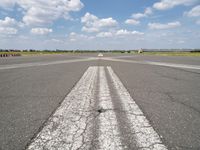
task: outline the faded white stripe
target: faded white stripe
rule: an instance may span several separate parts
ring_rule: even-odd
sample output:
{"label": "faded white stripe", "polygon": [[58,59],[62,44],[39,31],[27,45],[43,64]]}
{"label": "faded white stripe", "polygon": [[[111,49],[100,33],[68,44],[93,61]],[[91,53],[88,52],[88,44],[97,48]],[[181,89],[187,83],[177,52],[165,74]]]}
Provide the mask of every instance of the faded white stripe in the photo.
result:
{"label": "faded white stripe", "polygon": [[118,127],[116,115],[113,109],[113,106],[109,88],[105,73],[105,69],[104,67],[100,67],[100,82],[99,101],[99,106],[101,110],[106,112],[104,112],[99,114],[99,123],[100,121],[99,128],[99,146],[101,150],[118,150],[123,149],[122,146],[120,139],[120,136]]}
{"label": "faded white stripe", "polygon": [[42,130],[28,147],[29,150],[44,150],[42,149],[61,150],[89,149],[91,145],[92,130],[92,126],[94,117],[91,114],[91,108],[94,104],[94,88],[97,75],[97,67],[90,67],[84,74],[80,80],[64,100],[61,105],[56,111],[49,119],[46,124]]}
{"label": "faded white stripe", "polygon": [[114,86],[120,97],[121,101],[123,105],[124,110],[131,125],[131,127],[132,133],[139,149],[152,150],[165,150],[167,149],[165,145],[163,145],[161,140],[159,136],[153,128],[149,123],[149,122],[146,118],[143,113],[138,106],[131,97],[130,95],[117,76],[113,71],[111,67],[107,67],[109,74],[112,80]]}
{"label": "faded white stripe", "polygon": [[43,62],[27,63],[20,64],[4,65],[0,65],[0,70],[11,69],[19,68],[23,68],[37,66],[45,66],[49,65],[62,64],[68,63],[79,62],[89,61],[96,60],[96,58],[88,58],[86,59],[75,59],[71,60],[59,61],[47,62]]}
{"label": "faded white stripe", "polygon": [[192,69],[196,69],[199,70],[200,68],[200,66],[194,65],[179,64],[169,63],[155,62],[149,61],[145,61],[146,64],[154,65],[163,66],[171,67],[178,68]]}
{"label": "faded white stripe", "polygon": [[[27,148],[29,150],[38,150],[49,149],[54,150],[61,149],[59,150],[91,149],[92,143],[94,122],[95,118],[93,109],[95,104],[95,88],[97,80],[97,73],[98,67],[90,67],[84,74],[80,80],[64,100],[61,105],[56,111],[48,120],[44,127],[41,131]],[[123,110],[127,115],[128,121],[130,124],[133,137],[137,144],[137,149],[152,150],[167,150],[166,146],[162,142],[159,136],[150,124],[140,109],[134,101],[117,76],[110,67],[107,67],[110,76],[114,86],[118,94],[123,106]],[[99,123],[98,138],[98,149],[105,150],[117,150],[126,149],[126,147],[123,147],[120,137],[119,127],[117,122],[117,118],[115,113],[112,99],[106,76],[104,67],[99,67],[99,82],[100,86],[98,98],[99,98],[99,110],[103,111],[98,116]]]}
{"label": "faded white stripe", "polygon": [[129,63],[142,64],[150,65],[163,66],[177,68],[193,69],[198,70],[200,69],[200,66],[198,65],[194,65],[182,64],[166,63],[159,62],[145,61],[138,61],[130,60],[126,60],[111,58],[103,58],[101,59],[110,61],[119,62],[125,62]]}

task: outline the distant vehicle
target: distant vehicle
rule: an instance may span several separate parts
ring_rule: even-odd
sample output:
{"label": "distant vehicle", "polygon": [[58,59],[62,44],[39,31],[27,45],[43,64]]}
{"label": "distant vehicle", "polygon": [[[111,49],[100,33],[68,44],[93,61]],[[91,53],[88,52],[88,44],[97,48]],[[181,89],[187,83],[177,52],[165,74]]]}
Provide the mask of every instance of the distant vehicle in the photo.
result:
{"label": "distant vehicle", "polygon": [[141,53],[143,53],[143,49],[139,49],[138,51],[139,55]]}
{"label": "distant vehicle", "polygon": [[103,55],[104,54],[100,53],[99,52],[98,57],[103,57]]}

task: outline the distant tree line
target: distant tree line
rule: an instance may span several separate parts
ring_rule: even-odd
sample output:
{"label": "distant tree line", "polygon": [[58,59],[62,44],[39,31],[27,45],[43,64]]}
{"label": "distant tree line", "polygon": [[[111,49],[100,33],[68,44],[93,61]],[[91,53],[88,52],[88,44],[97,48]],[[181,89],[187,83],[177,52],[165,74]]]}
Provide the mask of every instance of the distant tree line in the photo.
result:
{"label": "distant tree line", "polygon": [[137,51],[142,50],[144,52],[200,52],[200,49],[143,49],[135,50],[137,49],[131,50],[78,50],[80,49],[74,50],[62,50],[58,49],[54,50],[47,50],[49,49],[43,50],[27,49],[23,50],[13,49],[0,49],[0,52],[45,52],[52,53],[50,52],[57,53],[64,53],[62,52],[71,53],[97,53],[95,52],[104,53],[128,53],[139,52]]}

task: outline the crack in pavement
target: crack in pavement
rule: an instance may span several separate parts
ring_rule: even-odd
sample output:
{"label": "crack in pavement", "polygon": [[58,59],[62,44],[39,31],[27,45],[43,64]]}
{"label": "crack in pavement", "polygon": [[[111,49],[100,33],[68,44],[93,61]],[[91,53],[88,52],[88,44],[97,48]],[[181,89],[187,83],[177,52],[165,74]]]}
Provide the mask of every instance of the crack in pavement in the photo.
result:
{"label": "crack in pavement", "polygon": [[106,73],[104,67],[89,67],[82,77],[55,112],[48,120],[43,128],[31,142],[31,143],[27,148],[27,150],[39,150],[48,149],[55,150],[59,149],[64,150],[106,150],[137,149],[148,150],[168,150],[163,144],[158,134],[154,130],[152,126],[151,126],[142,112],[133,100],[123,85],[110,67],[107,67]]}
{"label": "crack in pavement", "polygon": [[[133,133],[131,134],[134,134],[134,139],[136,140],[138,149],[139,148],[150,149],[160,149],[165,150],[167,149],[165,145],[163,145],[160,137],[153,128],[154,127],[151,127],[149,122],[144,115],[139,116],[131,115],[131,113],[127,113],[127,117],[131,125],[131,130]],[[111,80],[112,78],[113,85],[118,93],[119,95],[119,97],[123,106],[122,107],[128,112],[133,112],[137,114],[143,114],[139,107],[131,97],[127,90],[126,89],[123,85],[120,80],[111,68],[112,67],[107,67]],[[153,148],[150,146],[155,145],[156,145],[156,147],[154,146]],[[144,128],[144,126],[147,127],[149,128]],[[162,144],[157,144],[155,143],[160,143]]]}
{"label": "crack in pavement", "polygon": [[199,114],[200,114],[200,110],[199,110],[196,108],[190,105],[185,102],[182,102],[174,98],[170,93],[171,92],[164,92],[164,94],[170,99],[166,99],[174,103],[176,103],[185,107],[188,109],[189,109]]}
{"label": "crack in pavement", "polygon": [[[99,135],[98,139],[99,143],[99,148],[100,150],[111,149],[119,149],[117,150],[123,149],[124,146],[122,145],[121,141],[120,136],[117,119],[116,118],[116,113],[113,111],[105,111],[102,113],[100,113],[99,118]],[[99,99],[99,107],[103,110],[113,110],[113,105],[111,97],[110,89],[109,89],[104,67],[100,67],[100,80]]]}
{"label": "crack in pavement", "polygon": [[97,74],[96,68],[90,67],[67,97],[65,99],[61,105],[54,114],[48,121],[45,126],[42,130],[32,142],[28,147],[29,150],[41,149],[70,149],[68,150],[77,149],[81,149],[82,146],[84,150],[85,149],[89,149],[90,143],[91,142],[90,138],[92,134],[90,130],[92,126],[94,118],[94,114],[90,112],[83,111],[81,110],[86,110],[90,108],[93,104],[94,100],[90,100],[94,98],[93,97],[94,82]]}

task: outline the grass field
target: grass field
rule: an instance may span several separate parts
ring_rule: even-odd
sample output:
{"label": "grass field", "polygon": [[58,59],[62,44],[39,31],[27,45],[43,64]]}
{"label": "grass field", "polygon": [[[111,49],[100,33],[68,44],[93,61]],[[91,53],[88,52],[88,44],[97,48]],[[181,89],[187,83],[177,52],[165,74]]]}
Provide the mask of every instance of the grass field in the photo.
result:
{"label": "grass field", "polygon": [[22,56],[33,55],[37,55],[50,54],[66,54],[71,52],[54,52],[56,51],[48,52],[50,51],[46,52],[44,51],[30,52],[4,52],[0,51],[0,54],[9,54],[7,55],[16,54],[20,54]]}
{"label": "grass field", "polygon": [[[152,52],[154,51],[149,52],[145,52],[138,54],[137,52],[133,51],[129,54],[132,55],[130,54],[139,55],[150,55],[167,56],[195,56],[200,57],[200,52],[171,52],[173,51],[169,52]],[[63,51],[55,52],[57,51],[44,51],[28,52],[4,52],[0,51],[0,54],[9,54],[7,55],[16,54],[20,54],[22,56],[40,55],[44,55],[46,54],[50,55],[57,54],[67,54],[74,53],[71,51],[67,52],[65,51],[61,52]],[[81,53],[88,53],[88,51],[82,51]],[[122,53],[119,51],[117,52],[111,52],[114,53]],[[80,53],[81,52],[74,52],[76,53]],[[90,51],[93,53],[94,53],[94,51]],[[97,53],[99,53],[98,50]]]}
{"label": "grass field", "polygon": [[166,56],[200,56],[200,52],[144,52],[138,55],[151,55]]}

